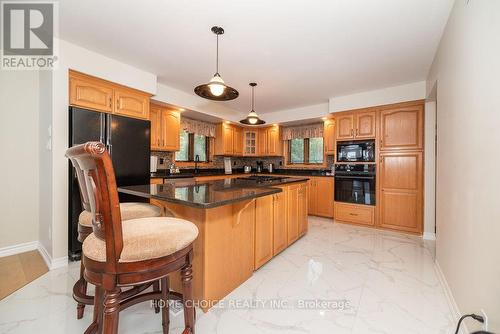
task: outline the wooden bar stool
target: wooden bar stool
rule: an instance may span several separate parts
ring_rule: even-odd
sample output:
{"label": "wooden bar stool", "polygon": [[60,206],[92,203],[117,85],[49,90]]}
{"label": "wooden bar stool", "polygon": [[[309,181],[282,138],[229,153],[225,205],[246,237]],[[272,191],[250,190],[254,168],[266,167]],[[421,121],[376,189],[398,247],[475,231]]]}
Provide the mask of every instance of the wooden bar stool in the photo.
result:
{"label": "wooden bar stool", "polygon": [[[169,291],[167,275],[179,270],[181,274],[185,325],[184,333],[194,333],[194,307],[192,301],[192,269],[193,243],[198,235],[198,229],[192,222],[176,218],[162,217],[142,218],[122,221],[115,178],[111,160],[103,144],[99,142],[90,142],[67,149],[66,155],[71,161],[76,170],[81,183],[87,185],[80,188],[83,198],[87,200],[92,214],[92,232],[83,242],[82,258],[85,280],[96,286],[96,295],[94,299],[94,320],[85,333],[97,332],[106,334],[117,333],[118,327],[119,311],[137,303],[149,300],[163,300],[162,319],[163,333],[168,333],[169,318],[168,301]],[[161,282],[160,291],[145,292],[124,296],[123,288],[129,287],[133,288],[157,281]]]}
{"label": "wooden bar stool", "polygon": [[[125,203],[120,203],[120,209],[122,220],[127,220],[139,218],[158,217],[162,215],[162,209],[159,207],[148,203],[134,202],[129,202]],[[94,297],[87,294],[87,282],[84,278],[83,274],[84,270],[83,261],[81,261],[80,273],[80,277],[73,287],[73,297],[77,303],[77,319],[81,319],[83,317],[85,305],[94,305]],[[83,242],[92,232],[92,214],[90,210],[90,205],[83,194],[87,191],[81,191],[82,205],[85,210],[79,215],[78,228],[78,241]],[[159,289],[158,282],[153,283],[155,291]],[[77,175],[79,183],[82,177],[77,171]],[[79,184],[80,188],[86,188],[85,184]]]}

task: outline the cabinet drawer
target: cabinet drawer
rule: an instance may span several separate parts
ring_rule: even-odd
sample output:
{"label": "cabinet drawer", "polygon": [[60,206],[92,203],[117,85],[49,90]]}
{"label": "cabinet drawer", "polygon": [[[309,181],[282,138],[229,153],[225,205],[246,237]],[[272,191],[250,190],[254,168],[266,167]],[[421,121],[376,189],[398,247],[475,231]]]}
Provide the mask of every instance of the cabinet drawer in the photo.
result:
{"label": "cabinet drawer", "polygon": [[341,221],[361,224],[368,225],[374,225],[374,206],[358,205],[348,204],[339,202],[335,202],[334,205],[335,219]]}

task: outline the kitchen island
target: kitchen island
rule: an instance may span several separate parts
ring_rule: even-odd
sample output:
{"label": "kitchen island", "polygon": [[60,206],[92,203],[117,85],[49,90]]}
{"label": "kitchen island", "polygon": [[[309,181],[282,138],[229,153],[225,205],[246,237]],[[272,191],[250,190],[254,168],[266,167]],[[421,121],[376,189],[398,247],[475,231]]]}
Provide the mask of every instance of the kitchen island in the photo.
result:
{"label": "kitchen island", "polygon": [[[246,177],[212,181],[188,181],[178,180],[157,184],[121,187],[119,192],[150,198],[152,203],[160,206],[172,213],[176,217],[185,219],[195,223],[199,230],[199,235],[194,245],[193,270],[193,295],[201,309],[205,311],[249,278],[252,273],[307,232],[307,178],[285,177],[250,178]],[[171,277],[172,290],[180,291],[180,276],[176,274]]]}

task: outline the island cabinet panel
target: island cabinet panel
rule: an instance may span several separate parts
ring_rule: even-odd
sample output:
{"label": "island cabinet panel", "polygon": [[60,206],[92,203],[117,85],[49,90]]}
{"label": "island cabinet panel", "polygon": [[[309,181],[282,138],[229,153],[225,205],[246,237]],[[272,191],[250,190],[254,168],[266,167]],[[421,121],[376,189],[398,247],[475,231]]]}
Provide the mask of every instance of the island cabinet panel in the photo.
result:
{"label": "island cabinet panel", "polygon": [[287,222],[288,228],[287,239],[289,245],[297,240],[299,235],[299,214],[300,216],[299,209],[299,194],[300,184],[295,184],[290,186],[289,185],[288,194],[288,217]]}
{"label": "island cabinet panel", "polygon": [[273,195],[273,257],[279,253],[286,248],[288,244],[287,237],[287,191],[288,187],[282,187],[283,192]]}
{"label": "island cabinet panel", "polygon": [[381,136],[380,141],[380,150],[384,151],[393,150],[391,151],[410,150],[423,150],[423,129],[424,107],[421,103],[419,105],[382,110],[380,113],[380,132]]}
{"label": "island cabinet panel", "polygon": [[335,153],[335,121],[332,119],[328,119],[324,121],[324,136],[323,134],[324,142],[324,146],[325,154],[330,155],[336,154]]}
{"label": "island cabinet panel", "polygon": [[256,199],[255,222],[255,257],[254,268],[257,269],[270,260],[273,256],[273,206],[275,199],[274,195],[258,198]]}

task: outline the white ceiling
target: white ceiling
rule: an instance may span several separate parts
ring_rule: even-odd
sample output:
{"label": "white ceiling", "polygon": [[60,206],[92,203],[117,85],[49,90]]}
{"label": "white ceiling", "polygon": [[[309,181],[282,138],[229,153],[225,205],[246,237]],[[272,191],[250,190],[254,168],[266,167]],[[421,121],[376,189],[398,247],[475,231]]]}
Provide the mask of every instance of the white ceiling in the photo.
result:
{"label": "white ceiling", "polygon": [[262,113],[326,102],[331,97],[406,83],[425,80],[454,0],[259,0],[247,1],[225,0],[162,1],[112,0],[60,0],[60,32],[61,38],[158,75],[160,83],[192,93],[195,86],[208,81],[215,72],[215,36],[210,31],[211,26],[220,25],[227,31],[220,39],[220,72],[225,81],[240,92],[240,98],[229,102],[220,102],[245,114],[250,108],[250,90],[248,83],[254,81],[258,83],[256,90],[256,111]]}

